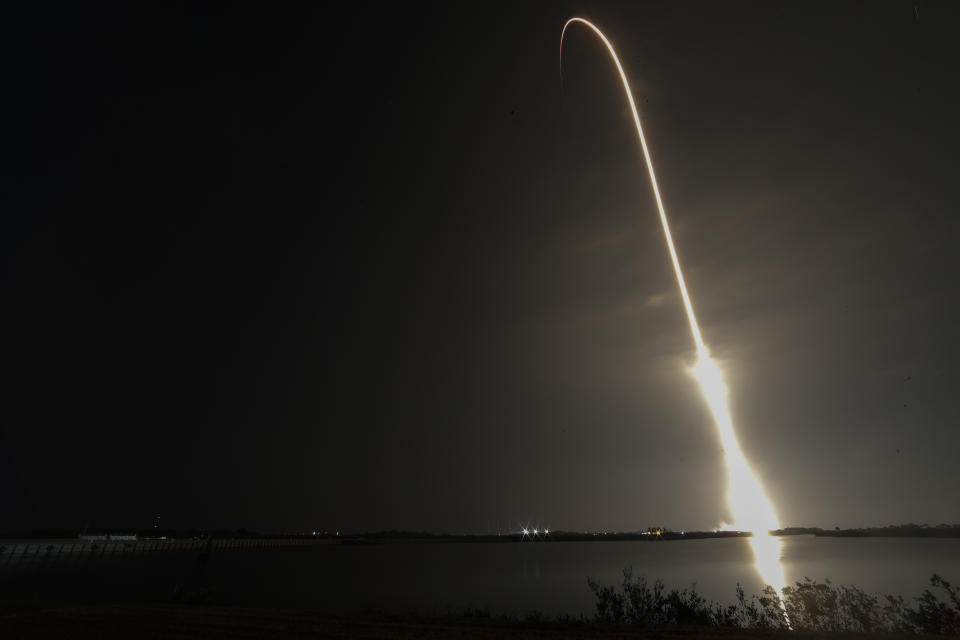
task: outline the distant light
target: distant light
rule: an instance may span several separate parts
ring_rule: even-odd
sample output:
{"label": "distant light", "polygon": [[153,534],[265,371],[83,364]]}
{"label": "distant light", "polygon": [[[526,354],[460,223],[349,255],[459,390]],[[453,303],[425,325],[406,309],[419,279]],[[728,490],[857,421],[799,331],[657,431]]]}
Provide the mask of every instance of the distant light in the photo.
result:
{"label": "distant light", "polygon": [[545,535],[549,535],[549,530],[547,529],[545,529],[544,532]]}
{"label": "distant light", "polygon": [[534,535],[537,535],[538,534],[538,530],[535,528],[533,531]]}
{"label": "distant light", "polygon": [[529,533],[528,530],[529,529],[524,528],[522,531],[523,534],[526,535]]}

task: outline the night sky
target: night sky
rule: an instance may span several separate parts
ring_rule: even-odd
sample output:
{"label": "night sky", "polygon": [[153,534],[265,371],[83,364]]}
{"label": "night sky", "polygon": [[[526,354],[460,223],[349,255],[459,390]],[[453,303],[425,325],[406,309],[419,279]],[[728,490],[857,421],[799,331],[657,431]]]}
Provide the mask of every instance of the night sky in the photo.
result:
{"label": "night sky", "polygon": [[484,533],[528,522],[569,530],[708,529],[728,518],[720,443],[695,381],[686,371],[695,354],[619,77],[600,42],[584,28],[573,28],[565,45],[562,82],[558,62],[559,30],[572,14],[592,20],[612,38],[633,86],[704,338],[726,373],[737,434],[785,525],[834,527],[960,521],[960,426],[957,410],[960,311],[959,252],[960,44],[957,4],[923,2],[709,2],[460,4],[289,10],[260,6],[46,7],[0,14],[0,86],[3,114],[0,252],[0,488],[3,531],[45,527],[151,527],[244,527],[269,531],[402,529]]}

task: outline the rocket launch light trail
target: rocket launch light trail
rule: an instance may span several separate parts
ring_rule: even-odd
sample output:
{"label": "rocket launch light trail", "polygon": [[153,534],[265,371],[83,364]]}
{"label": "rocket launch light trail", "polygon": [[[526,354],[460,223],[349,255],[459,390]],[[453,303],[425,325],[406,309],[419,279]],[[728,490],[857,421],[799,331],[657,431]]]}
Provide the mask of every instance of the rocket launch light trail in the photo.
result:
{"label": "rocket launch light trail", "polygon": [[729,477],[728,502],[735,521],[730,527],[755,532],[750,542],[754,552],[757,571],[766,584],[773,586],[779,594],[785,585],[784,575],[779,560],[781,543],[779,539],[769,535],[769,531],[781,528],[771,503],[750,468],[737,440],[727,402],[728,391],[719,368],[711,358],[697,323],[691,299],[686,286],[658,187],[652,162],[632,92],[623,67],[611,43],[596,25],[582,18],[575,17],[568,20],[563,28],[560,45],[561,68],[563,40],[567,30],[574,23],[583,24],[599,37],[607,49],[617,69],[630,107],[644,157],[673,267],[697,352],[697,361],[690,372],[696,378],[716,424],[723,447]]}

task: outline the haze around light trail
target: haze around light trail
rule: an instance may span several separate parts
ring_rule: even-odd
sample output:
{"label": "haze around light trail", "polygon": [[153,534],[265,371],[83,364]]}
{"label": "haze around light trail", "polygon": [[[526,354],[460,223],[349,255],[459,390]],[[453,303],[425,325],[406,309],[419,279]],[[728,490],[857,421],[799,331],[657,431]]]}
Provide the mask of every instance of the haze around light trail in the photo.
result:
{"label": "haze around light trail", "polygon": [[735,522],[725,524],[727,528],[753,531],[754,535],[750,539],[758,572],[765,583],[772,586],[781,594],[785,581],[780,559],[781,541],[768,532],[781,528],[772,504],[765,494],[760,483],[753,473],[741,449],[735,433],[728,406],[728,391],[720,369],[710,355],[699,328],[684,278],[657,183],[654,169],[633,95],[626,74],[613,46],[599,28],[584,18],[573,17],[566,22],[561,33],[560,50],[561,74],[563,45],[566,32],[571,25],[579,23],[590,29],[605,45],[618,71],[630,108],[644,157],[671,260],[697,352],[697,360],[690,372],[698,382],[715,422],[722,445],[729,479],[727,501]]}

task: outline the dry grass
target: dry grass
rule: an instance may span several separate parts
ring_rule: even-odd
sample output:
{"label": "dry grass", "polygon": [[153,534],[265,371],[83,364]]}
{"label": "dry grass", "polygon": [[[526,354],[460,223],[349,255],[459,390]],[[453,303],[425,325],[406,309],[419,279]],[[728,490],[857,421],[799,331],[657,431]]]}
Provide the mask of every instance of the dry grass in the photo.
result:
{"label": "dry grass", "polygon": [[548,639],[603,638],[609,639],[630,638],[671,640],[683,638],[710,640],[759,640],[767,638],[882,638],[886,640],[910,637],[885,634],[818,634],[790,633],[768,630],[743,630],[672,625],[639,629],[629,626],[572,622],[526,622],[497,619],[455,618],[422,618],[376,614],[351,615],[310,611],[184,605],[24,602],[1,602],[0,607],[0,637],[5,640],[42,638],[87,639],[142,638],[146,639],[183,640],[198,638],[398,638],[415,639],[464,638],[539,638]]}

